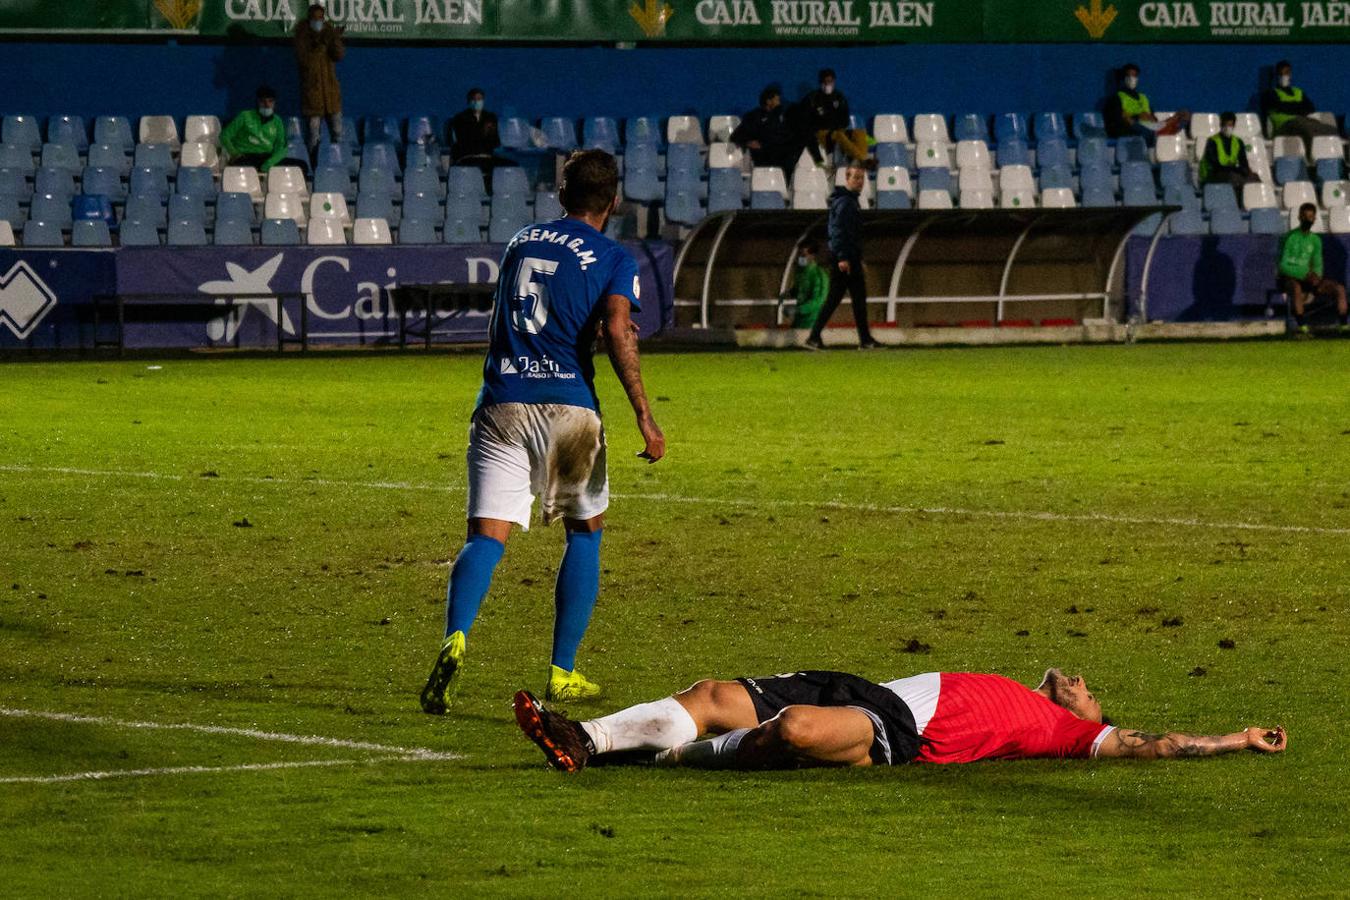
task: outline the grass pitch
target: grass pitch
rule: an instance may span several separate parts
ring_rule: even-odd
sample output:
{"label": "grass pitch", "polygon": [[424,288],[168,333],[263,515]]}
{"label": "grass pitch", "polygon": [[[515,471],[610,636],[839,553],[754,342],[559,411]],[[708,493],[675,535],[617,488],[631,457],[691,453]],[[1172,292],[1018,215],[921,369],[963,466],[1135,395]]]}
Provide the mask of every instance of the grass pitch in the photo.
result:
{"label": "grass pitch", "polygon": [[510,721],[510,693],[545,681],[560,528],[514,535],[470,642],[468,668],[451,716],[422,716],[416,698],[440,637],[446,569],[462,538],[465,430],[479,380],[479,356],[364,355],[0,365],[0,866],[5,892],[19,896],[139,894],[436,895],[1093,895],[1166,892],[1195,896],[1325,895],[1345,892],[1349,798],[1344,746],[1350,601],[1350,419],[1344,343],[1261,344],[648,356],[644,372],[671,454],[651,468],[632,458],[640,443],[613,376],[602,374],[614,498],[604,542],[602,598],[579,662],[608,692],[579,716],[663,695],[698,678],[837,667],[881,680],[933,669],[997,671],[1033,683],[1048,664],[1083,673],[1110,715],[1128,727],[1226,732],[1254,723],[1289,727],[1288,753],[1151,764],[1110,761],[753,774],[601,769],[568,778],[549,772]]}

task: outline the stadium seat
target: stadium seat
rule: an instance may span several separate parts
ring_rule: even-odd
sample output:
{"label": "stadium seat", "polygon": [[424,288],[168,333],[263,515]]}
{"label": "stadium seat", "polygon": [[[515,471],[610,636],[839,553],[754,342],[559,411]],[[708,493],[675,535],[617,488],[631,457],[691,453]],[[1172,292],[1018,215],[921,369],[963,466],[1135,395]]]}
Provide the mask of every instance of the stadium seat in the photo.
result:
{"label": "stadium seat", "polygon": [[32,199],[29,211],[29,219],[54,224],[63,228],[69,228],[73,220],[71,202],[71,197],[35,193]]}
{"label": "stadium seat", "polygon": [[0,221],[4,221],[14,228],[20,230],[27,218],[23,212],[17,197],[0,195]]}
{"label": "stadium seat", "polygon": [[879,114],[874,117],[872,134],[878,145],[895,143],[906,144],[910,142],[909,132],[904,117],[898,114]]}
{"label": "stadium seat", "polygon": [[515,150],[525,150],[532,149],[532,129],[528,122],[518,117],[505,117],[499,120],[499,137],[504,148]]}
{"label": "stadium seat", "polygon": [[392,227],[396,227],[400,224],[401,218],[399,211],[395,208],[392,195],[384,192],[377,193],[358,194],[356,201],[356,214],[358,218],[382,218]]}
{"label": "stadium seat", "polygon": [[138,131],[138,144],[165,145],[176,151],[181,145],[180,137],[177,125],[172,116],[155,115],[141,117]]}
{"label": "stadium seat", "polygon": [[61,143],[48,143],[43,145],[40,157],[40,165],[44,167],[65,169],[73,173],[78,173],[82,167],[79,152],[73,144]]}
{"label": "stadium seat", "polygon": [[358,194],[369,193],[384,193],[392,197],[399,195],[395,176],[392,171],[381,168],[368,168],[363,166],[360,172],[358,180]]}
{"label": "stadium seat", "polygon": [[970,168],[964,168],[958,174],[958,190],[963,193],[969,191],[985,191],[992,192],[993,186],[992,172],[986,169]]}
{"label": "stadium seat", "polygon": [[742,168],[745,157],[744,152],[741,148],[734,144],[726,142],[716,142],[709,146],[708,165],[710,169],[719,168]]}
{"label": "stadium seat", "polygon": [[346,168],[341,166],[323,166],[315,171],[313,183],[314,192],[339,193],[349,200],[354,201],[356,196],[356,190],[350,174]]}
{"label": "stadium seat", "polygon": [[223,171],[221,181],[221,193],[242,193],[248,195],[253,203],[262,203],[265,196],[257,170],[250,167],[238,166],[229,166]]}
{"label": "stadium seat", "polygon": [[976,141],[984,143],[987,149],[989,141],[989,132],[987,122],[983,115],[972,113],[967,113],[954,116],[954,135],[957,142]]}
{"label": "stadium seat", "polygon": [[786,200],[782,194],[776,191],[756,191],[751,189],[750,208],[760,210],[781,210],[787,207]]}
{"label": "stadium seat", "polygon": [[1030,167],[1026,165],[1018,165],[1014,164],[1004,166],[999,169],[999,181],[1001,189],[1008,190],[1023,190],[1034,191],[1035,184]]}
{"label": "stadium seat", "polygon": [[266,187],[269,194],[278,193],[295,194],[305,198],[309,196],[309,191],[303,170],[296,166],[287,166],[279,165],[271,168],[267,174],[267,180]]}
{"label": "stadium seat", "polygon": [[292,193],[268,193],[264,205],[264,219],[289,219],[303,226],[307,221],[306,200],[301,195]]}
{"label": "stadium seat", "polygon": [[913,190],[909,172],[906,168],[899,166],[878,167],[876,184],[878,209],[910,209],[913,203]]}
{"label": "stadium seat", "polygon": [[1199,197],[1190,187],[1167,186],[1164,190],[1164,203],[1168,205],[1176,205],[1188,210],[1201,211],[1202,205]]}
{"label": "stadium seat", "polygon": [[350,175],[354,175],[358,172],[359,167],[354,155],[344,144],[336,144],[327,142],[320,145],[317,156],[317,167],[330,166],[347,170]]}
{"label": "stadium seat", "polygon": [[49,142],[69,144],[75,147],[78,153],[86,154],[90,148],[89,134],[83,117],[76,115],[54,115],[49,118],[47,125],[47,138]]}
{"label": "stadium seat", "polygon": [[176,192],[201,198],[205,204],[214,204],[218,193],[212,172],[209,168],[197,166],[180,166],[175,182]]}
{"label": "stadium seat", "polygon": [[101,116],[95,119],[94,130],[94,143],[118,147],[125,154],[132,154],[135,144],[129,122],[124,116]]}
{"label": "stadium seat", "polygon": [[1107,185],[1100,183],[1084,183],[1082,190],[1082,206],[1086,208],[1109,208],[1117,205],[1114,191]]}
{"label": "stadium seat", "polygon": [[1320,159],[1315,162],[1315,177],[1321,182],[1341,180],[1344,176],[1343,160],[1338,159]]}
{"label": "stadium seat", "polygon": [[913,117],[912,138],[917,143],[926,142],[946,145],[951,143],[946,118],[943,114],[918,114]]}
{"label": "stadium seat", "polygon": [[203,221],[184,219],[169,219],[166,244],[170,246],[181,247],[199,247],[208,245],[205,225]]}
{"label": "stadium seat", "polygon": [[1283,185],[1282,204],[1286,210],[1296,210],[1304,203],[1316,203],[1316,194],[1312,182],[1302,181],[1292,181]]}
{"label": "stadium seat", "polygon": [[439,178],[443,171],[441,154],[437,145],[410,144],[406,152],[406,170],[412,170],[424,168],[434,172]]}
{"label": "stadium seat", "polygon": [[946,169],[950,167],[950,160],[948,150],[949,144],[941,142],[921,141],[916,145],[915,154],[915,166],[920,169],[931,168],[941,168]]}
{"label": "stadium seat", "polygon": [[37,153],[41,149],[42,141],[36,117],[25,115],[6,115],[0,125],[0,142],[27,148],[30,153]]}
{"label": "stadium seat", "polygon": [[533,213],[534,222],[549,222],[564,216],[565,212],[560,203],[557,193],[543,188],[536,189]]}
{"label": "stadium seat", "polygon": [[1247,234],[1250,228],[1247,221],[1236,207],[1216,209],[1211,215],[1210,228],[1211,233],[1215,235],[1228,235]]}
{"label": "stadium seat", "polygon": [[0,247],[14,247],[16,243],[14,230],[10,222],[0,217]]}
{"label": "stadium seat", "polygon": [[961,190],[959,198],[959,206],[964,209],[990,209],[995,207],[992,189],[976,189],[974,190]]}
{"label": "stadium seat", "polygon": [[75,194],[75,184],[74,173],[62,168],[52,168],[44,167],[38,169],[35,174],[33,190],[35,194],[50,194],[62,196],[69,198]]}
{"label": "stadium seat", "polygon": [[1002,188],[1000,192],[999,203],[1000,208],[1030,209],[1036,206],[1035,191],[1028,189],[1016,189]]}
{"label": "stadium seat", "polygon": [[665,204],[665,216],[667,221],[683,225],[693,225],[703,218],[702,208],[696,191],[688,187],[673,186],[668,183]]}
{"label": "stadium seat", "polygon": [[1261,208],[1276,208],[1278,204],[1274,190],[1272,186],[1262,182],[1243,185],[1243,207],[1249,211]]}
{"label": "stadium seat", "polygon": [[1331,233],[1340,234],[1350,233],[1350,207],[1344,206],[1337,206],[1330,210],[1328,216],[1328,229]]}
{"label": "stadium seat", "polygon": [[188,115],[185,121],[183,136],[184,145],[191,143],[204,143],[214,147],[219,146],[222,129],[221,123],[218,117],[214,115]]}
{"label": "stadium seat", "polygon": [[113,246],[108,224],[100,220],[78,220],[73,223],[71,245],[75,247],[92,248]]}
{"label": "stadium seat", "polygon": [[143,144],[136,145],[133,157],[133,167],[148,167],[160,169],[167,172],[174,168],[171,146],[165,144]]}
{"label": "stadium seat", "polygon": [[366,116],[364,123],[363,139],[365,144],[378,143],[383,143],[397,148],[403,144],[402,131],[398,118],[389,116]]}
{"label": "stadium seat", "polygon": [[1064,118],[1059,112],[1043,112],[1036,114],[1034,121],[1034,135],[1038,144],[1049,139],[1055,139],[1067,142],[1068,132]]}
{"label": "stadium seat", "polygon": [[405,194],[403,202],[402,214],[404,217],[434,222],[439,220],[444,216],[438,199],[434,194],[420,193]]}
{"label": "stadium seat", "polygon": [[1186,188],[1190,190],[1194,189],[1193,175],[1190,162],[1183,159],[1161,163],[1159,167],[1159,180],[1162,187],[1177,186]]}
{"label": "stadium seat", "polygon": [[624,137],[626,146],[630,148],[639,145],[659,148],[662,142],[660,129],[657,118],[652,116],[629,117],[625,122]]}
{"label": "stadium seat", "polygon": [[1252,234],[1283,234],[1286,230],[1284,217],[1278,208],[1268,207],[1261,207],[1251,210],[1250,225]]}
{"label": "stadium seat", "polygon": [[1097,166],[1105,166],[1109,168],[1113,162],[1110,156],[1105,138],[1093,137],[1081,138],[1078,145],[1077,162],[1080,167]]}
{"label": "stadium seat", "polygon": [[1090,187],[1106,190],[1111,193],[1115,192],[1117,181],[1116,177],[1112,175],[1109,165],[1097,162],[1082,166],[1080,173],[1081,188],[1085,191]]}
{"label": "stadium seat", "polygon": [[882,167],[895,166],[909,167],[909,149],[905,144],[894,142],[887,143],[879,143],[875,146],[877,165]]}
{"label": "stadium seat", "polygon": [[600,149],[612,154],[617,152],[619,145],[619,132],[616,120],[608,117],[594,117],[585,119],[583,123],[583,148],[588,149]]}
{"label": "stadium seat", "polygon": [[1172,215],[1169,221],[1169,230],[1171,234],[1195,236],[1209,234],[1209,228],[1203,216],[1198,210],[1186,209]]}
{"label": "stadium seat", "polygon": [[1344,161],[1344,150],[1341,138],[1330,135],[1322,135],[1313,138],[1311,155],[1314,160],[1329,160]]}
{"label": "stadium seat", "polygon": [[262,246],[292,246],[301,244],[299,227],[296,221],[290,218],[269,218],[263,221],[260,233],[260,242]]}
{"label": "stadium seat", "polygon": [[1053,188],[1073,190],[1073,178],[1068,166],[1054,166],[1041,169],[1039,184],[1042,191]]}
{"label": "stadium seat", "polygon": [[1237,209],[1237,199],[1232,185],[1224,183],[1211,183],[1203,186],[1203,204],[1205,211],[1212,212],[1218,209]]}
{"label": "stadium seat", "polygon": [[491,202],[491,216],[489,224],[488,240],[493,243],[504,243],[512,239],[515,234],[532,221],[524,195],[507,192],[498,192],[495,188]]}
{"label": "stadium seat", "polygon": [[1041,204],[1043,208],[1072,208],[1077,206],[1072,190],[1065,188],[1042,189]]}
{"label": "stadium seat", "polygon": [[1234,130],[1234,134],[1248,144],[1264,140],[1259,114],[1252,112],[1237,112]]}
{"label": "stadium seat", "polygon": [[708,210],[709,214],[743,208],[745,187],[741,170],[732,168],[714,168],[709,172],[709,185]]}
{"label": "stadium seat", "polygon": [[[403,245],[425,245],[439,243],[435,221],[411,218],[404,218],[398,233],[398,244]],[[475,242],[477,239],[478,229],[474,225],[473,230]],[[385,221],[378,219],[360,219],[357,221]]]}
{"label": "stadium seat", "polygon": [[751,192],[775,192],[785,199],[788,195],[788,188],[784,173],[779,167],[756,167],[751,173]]}
{"label": "stadium seat", "polygon": [[1029,135],[1026,117],[1019,113],[1002,113],[994,116],[994,136],[999,145],[1011,140],[1020,141],[1024,143],[1028,141]]}
{"label": "stadium seat", "polygon": [[1321,207],[1328,210],[1339,206],[1347,206],[1347,188],[1350,188],[1350,183],[1340,180],[1329,180],[1322,183],[1320,193]]}
{"label": "stadium seat", "polygon": [[160,238],[157,226],[153,223],[135,219],[124,219],[119,229],[119,241],[121,246],[133,247],[160,246]]}
{"label": "stadium seat", "polygon": [[1149,162],[1148,146],[1142,137],[1136,136],[1129,136],[1118,139],[1116,146],[1116,162],[1118,166],[1122,166],[1129,162]]}
{"label": "stadium seat", "polygon": [[1037,146],[1037,166],[1043,171],[1049,168],[1069,168],[1070,162],[1067,144],[1062,139],[1054,138],[1047,138],[1040,141]]}
{"label": "stadium seat", "polygon": [[731,135],[740,124],[740,117],[735,115],[714,115],[709,118],[708,133],[709,143],[716,142],[729,142]]}
{"label": "stadium seat", "polygon": [[398,151],[394,144],[386,142],[367,143],[363,146],[360,163],[360,174],[372,169],[381,169],[392,173],[396,179],[402,176],[402,168],[399,162]]}
{"label": "stadium seat", "polygon": [[1086,139],[1106,139],[1106,134],[1103,117],[1100,113],[1093,111],[1085,111],[1073,115],[1072,119],[1073,137],[1080,142]]}
{"label": "stadium seat", "polygon": [[95,144],[90,146],[87,158],[88,165],[97,168],[109,168],[117,170],[124,176],[128,174],[131,166],[131,161],[128,155],[118,146],[110,144]]}
{"label": "stadium seat", "polygon": [[[482,232],[476,221],[460,218],[447,218],[444,223],[443,238],[444,243],[451,244],[479,243],[483,241]],[[404,243],[402,231],[400,237],[400,243]]]}
{"label": "stadium seat", "polygon": [[111,198],[101,194],[81,194],[74,197],[72,204],[72,217],[73,221],[94,220],[103,222],[110,228],[116,226],[116,218]]}
{"label": "stadium seat", "polygon": [[256,218],[253,199],[248,193],[227,191],[219,194],[217,198],[216,211],[216,218],[217,222],[228,219],[233,219],[246,222],[251,225],[256,222]]}
{"label": "stadium seat", "polygon": [[109,168],[103,168],[85,167],[81,175],[81,188],[84,193],[106,195],[114,202],[120,203],[124,202],[127,196],[127,190],[123,182],[119,171]]}
{"label": "stadium seat", "polygon": [[323,218],[311,218],[306,234],[306,240],[309,245],[321,246],[334,245],[343,245],[347,244],[343,223],[339,219],[325,217]]}
{"label": "stadium seat", "polygon": [[918,196],[917,207],[922,210],[951,209],[953,205],[951,193],[945,190],[921,189]]}
{"label": "stadium seat", "polygon": [[1159,135],[1155,141],[1155,155],[1158,163],[1162,163],[1187,159],[1186,148],[1186,140],[1183,134],[1176,134],[1172,135]]}
{"label": "stadium seat", "polygon": [[578,144],[577,139],[575,125],[571,119],[562,117],[548,117],[541,120],[541,128],[548,148],[556,152],[567,153],[577,148]]}
{"label": "stadium seat", "polygon": [[384,219],[368,218],[358,218],[353,224],[352,244],[362,246],[376,246],[391,245],[393,241],[388,223]]}
{"label": "stadium seat", "polygon": [[923,168],[918,170],[918,188],[920,192],[930,190],[944,190],[951,194],[955,191],[956,186],[953,182],[950,171],[945,168]]}
{"label": "stadium seat", "polygon": [[1145,161],[1129,161],[1121,165],[1120,182],[1122,189],[1132,186],[1147,186],[1151,188],[1154,186],[1153,170],[1151,165]]}
{"label": "stadium seat", "polygon": [[667,183],[686,186],[691,185],[697,189],[701,182],[704,168],[701,152],[697,146],[690,144],[672,144],[668,150],[666,164]]}
{"label": "stadium seat", "polygon": [[1151,182],[1146,184],[1138,183],[1123,186],[1123,205],[1127,207],[1140,207],[1157,205],[1158,199],[1155,186]]}
{"label": "stadium seat", "polygon": [[220,170],[221,162],[219,152],[215,145],[205,141],[185,143],[182,147],[179,159],[180,167],[199,167],[207,169],[214,173]]}
{"label": "stadium seat", "polygon": [[1275,137],[1273,144],[1273,155],[1277,162],[1281,159],[1287,157],[1292,157],[1302,161],[1306,155],[1306,150],[1302,137],[1293,135],[1284,135]]}
{"label": "stadium seat", "polygon": [[403,190],[405,196],[412,193],[424,193],[440,198],[445,195],[445,187],[436,169],[429,167],[421,167],[417,168],[410,168],[405,171]]}
{"label": "stadium seat", "polygon": [[829,179],[825,169],[812,165],[807,166],[798,166],[794,171],[792,177],[792,190],[794,194],[801,191],[828,196],[831,192]]}
{"label": "stadium seat", "polygon": [[224,220],[217,220],[213,234],[213,243],[218,246],[252,246],[254,242],[251,222],[239,219],[231,218]]}
{"label": "stadium seat", "polygon": [[152,192],[144,194],[131,194],[127,199],[124,211],[124,219],[132,219],[153,225],[161,230],[167,226],[167,212],[162,198]]}
{"label": "stadium seat", "polygon": [[168,206],[168,221],[198,221],[204,224],[207,220],[205,198],[201,195],[191,195],[180,193],[175,193],[170,196]]}
{"label": "stadium seat", "polygon": [[8,196],[26,201],[32,194],[32,187],[28,180],[27,175],[24,171],[14,168],[8,168],[0,167],[0,196]]}
{"label": "stadium seat", "polygon": [[61,247],[65,244],[61,223],[32,218],[25,224],[23,232],[23,246],[47,248],[54,247]]}
{"label": "stadium seat", "polygon": [[641,144],[635,145],[629,144],[624,157],[624,195],[627,199],[639,202],[649,202],[657,200],[662,196],[659,181],[658,168],[659,162],[655,145]]}
{"label": "stadium seat", "polygon": [[415,147],[420,146],[439,156],[443,132],[440,120],[436,116],[420,115],[409,116],[406,129],[406,135],[409,152]]}
{"label": "stadium seat", "polygon": [[[1286,228],[1291,230],[1299,227],[1299,210],[1297,208],[1286,211]],[[1314,220],[1312,231],[1315,233],[1324,233],[1328,230],[1325,218],[1320,213]]]}
{"label": "stadium seat", "polygon": [[1030,166],[1032,157],[1030,150],[1026,142],[1020,139],[1006,139],[998,144],[996,160],[999,166],[1012,165],[1019,165]]}
{"label": "stadium seat", "polygon": [[486,198],[486,192],[482,173],[479,169],[469,166],[453,166],[448,170],[447,181],[447,196],[468,197],[480,201]]}
{"label": "stadium seat", "polygon": [[314,193],[309,200],[309,219],[312,224],[315,219],[322,218],[336,219],[342,227],[351,227],[352,219],[345,198],[341,193]]}
{"label": "stadium seat", "polygon": [[1196,147],[1196,159],[1202,158],[1205,150],[1205,144],[1211,136],[1219,133],[1220,129],[1219,116],[1215,113],[1192,113],[1190,121],[1190,136]]}
{"label": "stadium seat", "polygon": [[667,121],[666,134],[666,143],[671,144],[687,143],[701,146],[705,143],[699,118],[695,116],[686,115],[670,116]]}
{"label": "stadium seat", "polygon": [[529,181],[524,169],[517,167],[500,167],[493,170],[492,181],[493,199],[505,196],[519,197],[522,201],[530,192]]}
{"label": "stadium seat", "polygon": [[973,169],[988,172],[993,166],[988,146],[983,140],[963,140],[958,142],[956,152],[957,167],[962,170]]}

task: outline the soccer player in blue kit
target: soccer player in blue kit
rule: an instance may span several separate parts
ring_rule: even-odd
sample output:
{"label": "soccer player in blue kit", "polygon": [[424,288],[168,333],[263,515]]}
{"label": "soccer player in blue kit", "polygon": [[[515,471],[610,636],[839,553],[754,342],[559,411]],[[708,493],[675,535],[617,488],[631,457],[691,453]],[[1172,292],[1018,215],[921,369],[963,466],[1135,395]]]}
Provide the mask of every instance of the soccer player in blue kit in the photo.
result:
{"label": "soccer player in blue kit", "polygon": [[555,587],[555,623],[547,697],[561,702],[597,697],[601,688],[575,670],[575,656],[598,596],[603,515],[608,505],[606,446],[594,385],[593,346],[598,336],[604,340],[613,367],[634,410],[645,447],[638,455],[653,464],[665,454],[664,436],[651,414],[640,375],[636,326],[629,313],[640,306],[638,268],[631,255],[602,233],[618,202],[618,171],[615,159],[601,150],[574,152],[565,164],[559,190],[566,217],[522,229],[508,244],[501,265],[480,394],[469,428],[467,538],[452,568],[448,586],[446,636],[420,699],[425,713],[443,715],[465,655],[466,640],[501,557],[513,523],[528,530],[534,497],[539,496],[545,526],[562,517],[567,542]]}

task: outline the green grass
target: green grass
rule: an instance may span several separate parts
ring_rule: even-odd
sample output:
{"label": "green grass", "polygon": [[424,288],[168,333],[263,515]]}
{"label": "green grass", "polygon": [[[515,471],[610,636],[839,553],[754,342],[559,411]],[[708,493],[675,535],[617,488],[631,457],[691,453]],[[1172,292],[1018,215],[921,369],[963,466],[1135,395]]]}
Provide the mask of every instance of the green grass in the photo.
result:
{"label": "green grass", "polygon": [[[1344,893],[1350,804],[1344,748],[1350,601],[1350,414],[1343,343],[1259,344],[649,356],[644,371],[671,453],[656,467],[633,459],[639,441],[612,375],[603,375],[615,498],[605,535],[602,599],[580,662],[609,692],[599,710],[661,696],[696,679],[828,666],[880,679],[936,669],[996,671],[1031,682],[1050,664],[1082,672],[1113,718],[1131,727],[1226,732],[1250,724],[1287,725],[1289,753],[1152,764],[1110,761],[753,774],[602,769],[567,778],[548,771],[509,718],[512,690],[544,686],[561,531],[539,528],[513,537],[471,641],[468,667],[452,716],[429,719],[415,700],[440,638],[447,562],[463,539],[463,448],[481,360],[475,355],[173,360],[0,365],[0,707],[319,735],[463,754],[439,763],[225,735],[0,716],[0,779],[110,770],[351,758],[353,765],[0,786],[0,869],[9,895],[245,894],[1006,896],[1174,892],[1195,897]],[[1237,528],[1240,523],[1320,529]]]}

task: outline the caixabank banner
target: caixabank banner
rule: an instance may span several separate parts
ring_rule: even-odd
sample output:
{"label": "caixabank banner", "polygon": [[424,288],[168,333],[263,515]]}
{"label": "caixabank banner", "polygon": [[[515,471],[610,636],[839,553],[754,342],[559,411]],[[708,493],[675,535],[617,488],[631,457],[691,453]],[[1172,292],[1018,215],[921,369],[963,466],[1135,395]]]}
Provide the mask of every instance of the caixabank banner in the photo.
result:
{"label": "caixabank banner", "polygon": [[[1336,42],[1350,40],[1350,3],[1345,0],[1223,0],[801,0],[325,0],[329,16],[353,38],[422,41],[782,43],[971,42],[1232,42],[1253,41]],[[50,0],[0,0],[0,32],[61,33],[181,33],[220,38],[285,38],[305,15],[310,0],[107,0],[57,3]]]}

